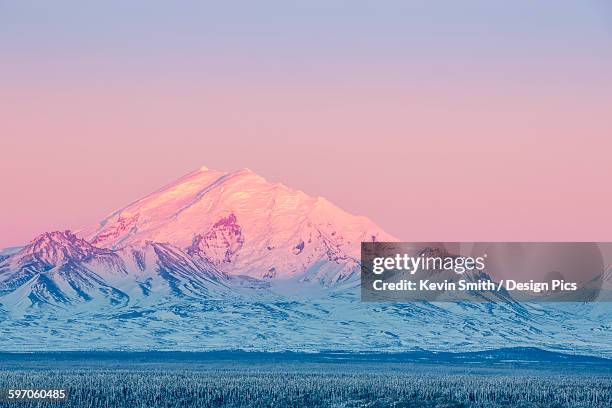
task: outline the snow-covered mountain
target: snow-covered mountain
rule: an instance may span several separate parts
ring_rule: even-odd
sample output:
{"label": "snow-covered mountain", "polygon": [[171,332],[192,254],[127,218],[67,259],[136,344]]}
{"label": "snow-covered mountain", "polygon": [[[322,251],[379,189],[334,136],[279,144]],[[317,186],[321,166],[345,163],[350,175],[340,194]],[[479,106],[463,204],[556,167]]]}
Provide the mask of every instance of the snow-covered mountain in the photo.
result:
{"label": "snow-covered mountain", "polygon": [[140,249],[128,248],[113,250],[97,247],[68,231],[43,233],[19,251],[0,263],[0,301],[15,315],[22,315],[33,310],[60,309],[64,310],[86,306],[89,310],[111,306],[124,306],[133,305],[136,299],[148,297],[153,291],[156,299],[162,294],[174,297],[182,297],[188,294],[196,298],[208,298],[226,293],[229,277],[204,260],[194,259],[180,249],[169,244],[148,242]]}
{"label": "snow-covered mountain", "polygon": [[309,280],[316,279],[327,285],[347,278],[356,271],[361,241],[382,241],[395,239],[365,217],[353,216],[320,197],[311,197],[300,191],[291,189],[280,183],[271,183],[246,168],[229,174],[202,168],[115,212],[95,226],[80,233],[94,245],[113,249],[130,247],[139,248],[149,242],[168,242],[186,251],[193,257],[210,261],[220,270],[232,275],[245,275],[264,279],[285,278],[299,276]]}
{"label": "snow-covered mountain", "polygon": [[610,303],[525,304],[516,302],[478,303],[461,302],[369,303],[360,301],[358,261],[361,241],[391,241],[396,240],[366,218],[350,215],[322,198],[316,198],[278,183],[271,183],[248,170],[225,173],[202,168],[117,211],[94,226],[75,233],[68,231],[43,233],[22,248],[0,252],[0,350],[107,349],[163,349],[194,350],[217,349],[399,350],[420,349],[463,351],[510,346],[528,346],[608,356],[612,356],[612,332],[610,324]]}

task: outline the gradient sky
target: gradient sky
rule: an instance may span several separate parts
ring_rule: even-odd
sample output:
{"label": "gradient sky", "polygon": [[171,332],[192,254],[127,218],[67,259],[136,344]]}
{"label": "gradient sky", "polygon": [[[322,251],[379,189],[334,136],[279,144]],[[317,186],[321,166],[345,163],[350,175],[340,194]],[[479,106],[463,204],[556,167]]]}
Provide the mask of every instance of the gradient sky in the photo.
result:
{"label": "gradient sky", "polygon": [[212,2],[122,1],[88,2],[0,0],[0,210],[0,247],[21,244],[45,230],[88,227],[113,210],[202,165],[228,171],[247,166],[268,179],[324,197],[351,212],[368,216],[389,232],[405,240],[612,240],[612,7],[606,0],[590,1],[270,1]]}

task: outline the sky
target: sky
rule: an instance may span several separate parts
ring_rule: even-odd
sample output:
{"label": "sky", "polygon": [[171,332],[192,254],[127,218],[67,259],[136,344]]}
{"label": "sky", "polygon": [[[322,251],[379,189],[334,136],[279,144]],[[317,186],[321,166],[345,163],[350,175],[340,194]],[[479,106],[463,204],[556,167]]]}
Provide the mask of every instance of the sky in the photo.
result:
{"label": "sky", "polygon": [[95,224],[110,212],[201,166],[229,171],[247,167],[264,177],[327,199],[352,213],[368,216],[391,234],[408,241],[612,240],[612,6],[606,0],[578,1],[334,1],[109,1],[101,2],[0,0],[0,247],[24,244],[43,231],[83,228]]}

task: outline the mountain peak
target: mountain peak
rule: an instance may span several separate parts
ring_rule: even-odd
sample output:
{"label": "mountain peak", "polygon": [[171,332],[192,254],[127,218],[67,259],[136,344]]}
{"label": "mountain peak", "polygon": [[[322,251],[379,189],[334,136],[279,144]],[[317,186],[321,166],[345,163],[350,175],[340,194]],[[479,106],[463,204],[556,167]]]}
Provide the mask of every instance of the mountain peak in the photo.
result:
{"label": "mountain peak", "polygon": [[72,245],[73,244],[83,240],[79,239],[72,231],[68,230],[62,231],[52,231],[43,233],[38,236],[31,241],[27,246],[31,251],[35,251],[39,249],[47,247]]}
{"label": "mountain peak", "polygon": [[[247,167],[245,167],[226,173],[227,174],[232,174],[236,175],[243,174],[256,174],[253,170]],[[218,171],[210,168],[204,165],[203,165],[198,168],[198,169],[187,174],[187,175],[195,173],[220,172]]]}
{"label": "mountain peak", "polygon": [[38,236],[20,251],[16,254],[20,259],[28,258],[32,258],[50,265],[57,265],[69,260],[83,260],[96,254],[107,251],[94,246],[84,239],[78,237],[68,229],[64,231],[56,231],[46,232]]}
{"label": "mountain peak", "polygon": [[351,215],[321,197],[312,197],[301,191],[290,188],[280,183],[272,183],[247,168],[227,173],[213,170],[193,172],[116,212],[82,235],[96,245],[111,248],[145,245],[146,241],[167,242],[213,263],[225,273],[260,277],[301,275],[320,261],[342,264],[359,258],[360,242],[375,240],[381,241],[396,240],[367,218]]}
{"label": "mountain peak", "polygon": [[255,174],[255,172],[249,168],[247,166],[236,171],[236,173],[243,174]]}

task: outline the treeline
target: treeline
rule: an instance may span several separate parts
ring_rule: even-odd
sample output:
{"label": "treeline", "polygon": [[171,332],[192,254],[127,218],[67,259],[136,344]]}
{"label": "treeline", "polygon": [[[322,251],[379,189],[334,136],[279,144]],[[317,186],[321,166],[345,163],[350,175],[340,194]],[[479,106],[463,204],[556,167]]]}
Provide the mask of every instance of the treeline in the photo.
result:
{"label": "treeline", "polygon": [[[164,407],[170,408],[189,407],[374,407],[553,407],[557,408],[570,407],[608,408],[612,406],[612,378],[608,376],[553,375],[545,376],[475,375],[432,375],[388,372],[380,373],[304,373],[236,371],[219,370],[201,371],[160,370],[122,371],[103,369],[77,371],[61,370],[35,371],[0,371],[0,389],[63,388],[68,390],[68,401],[20,401],[18,407],[59,407],[68,408],[99,407],[115,408]],[[0,406],[16,407],[15,402],[3,401]]]}

